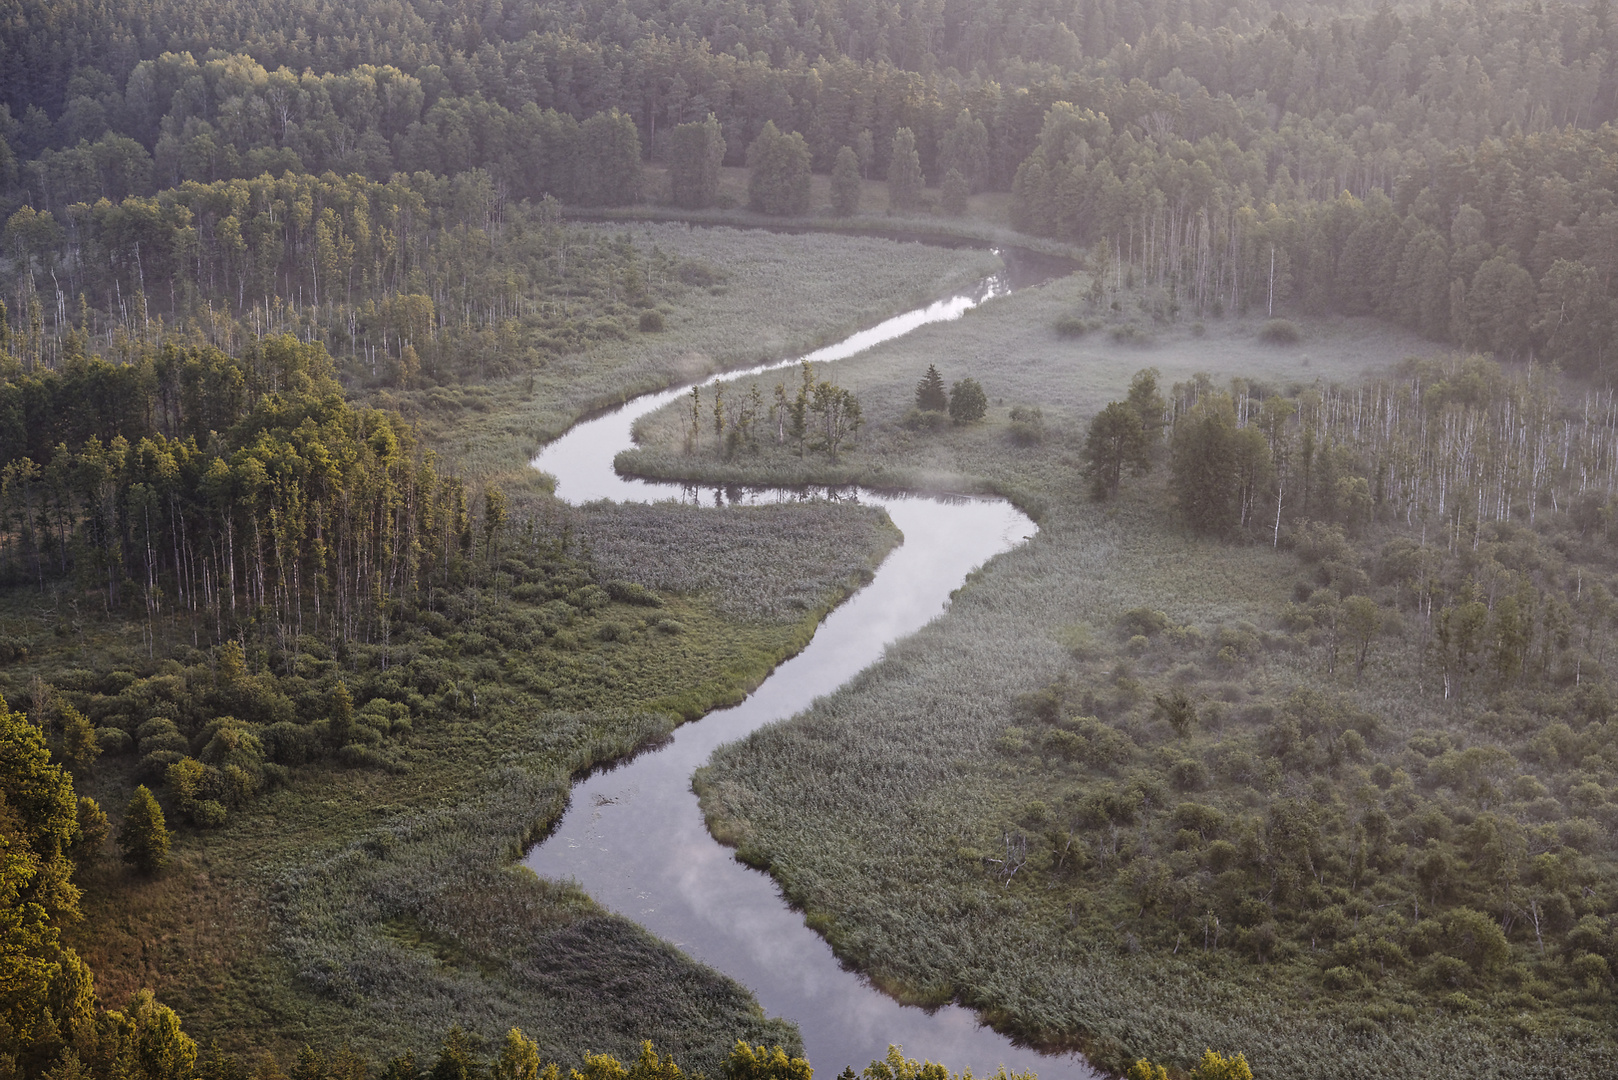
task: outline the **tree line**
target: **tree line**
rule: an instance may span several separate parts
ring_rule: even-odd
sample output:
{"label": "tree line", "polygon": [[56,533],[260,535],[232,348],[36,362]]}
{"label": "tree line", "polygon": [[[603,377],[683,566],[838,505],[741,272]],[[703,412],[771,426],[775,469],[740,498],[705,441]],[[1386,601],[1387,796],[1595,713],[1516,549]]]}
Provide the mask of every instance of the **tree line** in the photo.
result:
{"label": "tree line", "polygon": [[683,290],[678,263],[668,255],[560,223],[554,202],[511,203],[487,173],[473,170],[450,179],[426,173],[386,181],[295,174],[184,185],[150,196],[71,204],[58,214],[25,206],[8,219],[2,234],[11,262],[0,313],[0,351],[28,370],[58,366],[71,333],[79,344],[125,361],[169,328],[186,328],[226,351],[258,336],[288,333],[324,343],[363,379],[400,386],[470,374],[498,374],[634,331],[641,313]]}

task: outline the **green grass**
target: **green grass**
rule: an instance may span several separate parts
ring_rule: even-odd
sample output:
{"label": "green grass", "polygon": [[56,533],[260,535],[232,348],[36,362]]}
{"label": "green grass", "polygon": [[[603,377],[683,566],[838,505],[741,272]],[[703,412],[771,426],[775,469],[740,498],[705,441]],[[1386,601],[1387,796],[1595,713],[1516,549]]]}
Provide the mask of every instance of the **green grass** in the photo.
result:
{"label": "green grass", "polygon": [[[1296,346],[1259,345],[1260,318],[1213,320],[1201,326],[1185,321],[1157,327],[1145,345],[1120,345],[1102,332],[1075,339],[1058,332],[1061,317],[1085,306],[1079,298],[1089,279],[1078,275],[989,302],[953,322],[929,325],[853,359],[825,366],[818,377],[829,377],[858,394],[866,421],[856,443],[835,466],[821,453],[798,458],[792,447],[778,448],[767,440],[760,451],[723,462],[711,449],[695,457],[683,454],[684,403],[674,404],[638,422],[639,446],[619,456],[619,469],[642,476],[761,483],[866,483],[881,487],[1003,493],[1036,514],[1051,501],[1075,497],[1083,487],[1074,470],[1088,419],[1108,401],[1123,397],[1133,374],[1143,367],[1157,367],[1165,394],[1173,383],[1204,371],[1219,380],[1238,376],[1281,384],[1344,380],[1430,350],[1421,339],[1367,319],[1299,320],[1305,336]],[[985,423],[927,431],[906,426],[917,383],[930,362],[937,365],[947,384],[969,376],[983,384],[991,405]],[[1020,445],[1010,412],[1018,406],[1042,409],[1044,438],[1034,445]],[[757,380],[767,401],[778,380],[793,389],[796,373],[784,372]]]}
{"label": "green grass", "polygon": [[665,317],[665,330],[602,343],[523,374],[466,387],[377,392],[373,403],[399,409],[417,420],[447,463],[463,476],[532,488],[543,481],[524,464],[546,443],[582,417],[646,392],[698,379],[716,372],[807,352],[896,313],[982,279],[1001,265],[991,253],[972,249],[954,250],[875,238],[811,234],[787,238],[755,229],[695,228],[665,223],[597,227],[610,236],[628,231],[636,245],[646,251],[653,245],[709,269],[713,284],[687,286]]}

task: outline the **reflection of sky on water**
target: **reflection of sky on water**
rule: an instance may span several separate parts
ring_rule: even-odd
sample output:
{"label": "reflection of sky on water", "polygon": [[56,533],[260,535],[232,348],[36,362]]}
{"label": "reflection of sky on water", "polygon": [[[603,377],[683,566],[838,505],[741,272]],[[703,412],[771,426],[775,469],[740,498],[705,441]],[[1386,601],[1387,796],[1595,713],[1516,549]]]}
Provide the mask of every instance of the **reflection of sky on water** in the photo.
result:
{"label": "reflection of sky on water", "polygon": [[[620,477],[611,468],[615,454],[629,447],[632,422],[689,392],[687,387],[641,397],[606,415],[581,423],[543,450],[532,464],[558,478],[557,494],[571,502],[676,499],[720,505],[831,496],[883,506],[906,537],[868,585],[826,619],[805,651],[780,666],[745,702],[678,728],[667,745],[576,784],[569,810],[548,840],[531,851],[524,863],[544,877],[576,879],[592,897],[751,988],[768,1013],[797,1022],[816,1070],[830,1077],[846,1063],[861,1067],[895,1042],[957,1070],[969,1067],[980,1075],[1002,1064],[1052,1077],[1089,1077],[1095,1075],[1078,1056],[1052,1058],[1018,1047],[978,1023],[970,1011],[954,1006],[930,1012],[900,1005],[839,965],[828,946],[781,898],[772,879],[739,863],[707,833],[688,779],[717,747],[802,710],[878,659],[888,644],[917,630],[944,610],[950,593],[973,568],[1031,535],[1035,526],[1003,500],[893,496],[850,488],[779,491],[647,482]],[[1007,287],[997,278],[971,296],[959,296],[895,318],[809,356],[818,362],[842,359],[930,322],[952,319]],[[797,359],[707,379],[707,383],[796,365]]]}

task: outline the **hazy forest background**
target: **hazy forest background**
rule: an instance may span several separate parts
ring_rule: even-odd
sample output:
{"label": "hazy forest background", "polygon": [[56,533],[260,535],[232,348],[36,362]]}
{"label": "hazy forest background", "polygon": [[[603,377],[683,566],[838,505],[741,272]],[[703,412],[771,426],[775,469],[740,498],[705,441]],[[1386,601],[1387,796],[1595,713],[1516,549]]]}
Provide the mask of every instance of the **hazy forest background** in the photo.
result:
{"label": "hazy forest background", "polygon": [[[713,830],[771,873],[844,959],[908,1001],[968,1003],[1002,1030],[1122,1072],[1143,1056],[1212,1079],[1203,1047],[1245,1052],[1260,1075],[1595,1076],[1618,1066],[1618,707],[1608,672],[1618,614],[1618,412],[1610,370],[1618,317],[1618,22],[1608,1],[1337,5],[1179,0],[847,3],[235,2],[0,2],[0,770],[0,1076],[176,1077],[536,1074],[545,1060],[591,1077],[802,1077],[796,1032],[736,985],[566,887],[504,869],[563,806],[572,774],[651,742],[756,684],[899,540],[880,512],[833,502],[762,508],[564,506],[526,461],[576,419],[628,395],[798,352],[995,272],[991,243],[1068,256],[1076,272],[833,368],[747,386],[648,418],[623,466],[641,474],[718,483],[870,483],[1005,494],[1041,523],[1039,538],[973,575],[945,617],[812,713],[726,749],[698,781]],[[869,1066],[867,1080],[915,1072],[903,1059]]]}

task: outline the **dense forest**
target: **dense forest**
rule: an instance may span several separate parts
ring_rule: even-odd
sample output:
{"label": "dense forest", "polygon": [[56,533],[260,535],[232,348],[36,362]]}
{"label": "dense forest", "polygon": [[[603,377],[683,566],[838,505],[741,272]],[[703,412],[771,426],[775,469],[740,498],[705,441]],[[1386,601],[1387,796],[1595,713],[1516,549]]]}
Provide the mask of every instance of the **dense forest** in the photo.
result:
{"label": "dense forest", "polygon": [[[1163,289],[1165,311],[1329,310],[1385,315],[1440,341],[1601,371],[1613,316],[1612,120],[1618,107],[1618,29],[1606,3],[1333,13],[1243,5],[1216,13],[1193,4],[927,7],[817,11],[560,11],[542,6],[235,10],[215,21],[183,8],[103,11],[47,4],[51,21],[13,19],[0,37],[6,196],[15,284],[12,325],[27,334],[34,297],[57,333],[73,322],[81,295],[110,318],[135,292],[191,317],[216,303],[240,318],[273,299],[317,308],[341,289],[348,331],[328,334],[333,352],[358,353],[366,270],[379,306],[406,292],[422,211],[450,202],[495,242],[506,205],[550,195],[567,202],[623,204],[639,198],[642,157],[679,167],[692,154],[742,165],[768,130],[801,134],[812,168],[827,173],[847,147],[868,179],[915,162],[933,184],[953,172],[972,190],[1012,190],[1014,223],[1098,248],[1118,285],[1131,272]],[[452,201],[425,176],[476,176]],[[693,140],[676,134],[713,116],[723,137]],[[485,322],[503,322],[515,301],[491,304],[484,288]]]}

